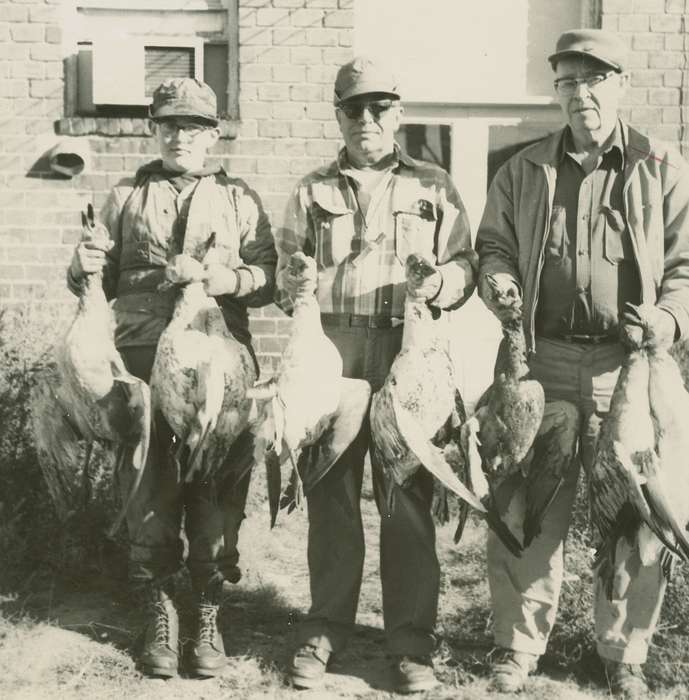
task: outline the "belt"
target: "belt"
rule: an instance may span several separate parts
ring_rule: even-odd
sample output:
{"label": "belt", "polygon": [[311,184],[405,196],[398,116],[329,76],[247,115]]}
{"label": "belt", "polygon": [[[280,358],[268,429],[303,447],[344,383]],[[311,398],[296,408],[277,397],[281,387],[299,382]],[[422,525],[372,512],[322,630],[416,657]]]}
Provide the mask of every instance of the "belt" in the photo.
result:
{"label": "belt", "polygon": [[377,329],[388,329],[403,325],[403,319],[401,318],[382,315],[337,314],[331,313],[322,313],[321,316],[322,325],[330,327],[359,327]]}
{"label": "belt", "polygon": [[607,335],[574,334],[561,334],[558,338],[565,341],[580,344],[596,345],[609,342],[616,342],[617,338],[613,336]]}

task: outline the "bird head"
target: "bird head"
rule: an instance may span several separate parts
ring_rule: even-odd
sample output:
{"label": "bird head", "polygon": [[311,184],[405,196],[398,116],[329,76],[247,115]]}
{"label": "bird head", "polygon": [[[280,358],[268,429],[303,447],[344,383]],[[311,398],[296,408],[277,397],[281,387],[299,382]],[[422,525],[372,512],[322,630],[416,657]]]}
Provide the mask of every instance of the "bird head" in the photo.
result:
{"label": "bird head", "polygon": [[512,280],[507,278],[486,273],[483,278],[490,293],[491,305],[495,307],[500,313],[500,318],[504,320],[521,320],[522,310],[522,299],[518,289]]}
{"label": "bird head", "polygon": [[316,288],[318,276],[316,263],[315,259],[300,251],[291,254],[287,264],[287,273],[299,283],[300,291],[304,293],[312,293]]}
{"label": "bird head", "polygon": [[405,273],[407,281],[411,282],[416,286],[421,286],[424,280],[433,275],[436,271],[432,264],[420,255],[412,253],[407,258],[405,266]]}
{"label": "bird head", "polygon": [[668,349],[674,340],[674,323],[668,313],[651,304],[635,305],[627,302],[622,317],[623,322],[620,327],[620,340],[629,350],[634,351],[645,348],[651,350]]}

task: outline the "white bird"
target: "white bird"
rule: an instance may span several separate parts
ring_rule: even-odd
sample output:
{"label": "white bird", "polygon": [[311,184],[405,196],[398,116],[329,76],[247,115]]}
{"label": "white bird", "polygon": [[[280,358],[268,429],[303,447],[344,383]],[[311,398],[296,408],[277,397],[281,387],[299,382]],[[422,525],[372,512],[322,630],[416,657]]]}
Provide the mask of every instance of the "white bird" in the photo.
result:
{"label": "white bird", "polygon": [[258,465],[265,462],[272,528],[276,521],[282,487],[281,466],[289,461],[292,467],[292,482],[285,492],[282,505],[299,505],[302,496],[320,481],[359,433],[370,401],[370,385],[364,380],[342,377],[342,359],[336,347],[323,331],[319,305],[315,295],[317,277],[315,260],[298,251],[292,255],[288,263],[291,274],[300,280],[299,291],[294,301],[290,335],[282,354],[280,366],[275,376],[248,392],[260,408],[253,429],[255,436],[254,460]]}
{"label": "white bird", "polygon": [[[213,475],[222,467],[233,443],[247,427],[251,405],[246,396],[247,388],[253,385],[256,379],[255,365],[247,347],[234,338],[227,327],[222,312],[214,298],[207,296],[203,286],[204,264],[184,253],[171,259],[166,268],[166,284],[180,287],[172,318],[159,339],[151,375],[152,402],[154,419],[160,412],[176,436],[177,446],[174,457],[179,469],[187,453],[185,479],[189,483],[197,472],[203,480]],[[215,253],[212,241],[203,262],[211,261]]]}
{"label": "white bird", "polygon": [[609,597],[614,595],[615,578],[614,574],[618,544],[623,538],[631,548],[637,548],[642,565],[647,566],[660,561],[669,578],[673,556],[689,562],[689,542],[686,529],[689,522],[689,476],[686,461],[689,450],[689,435],[685,423],[689,408],[689,398],[676,363],[668,354],[669,346],[651,342],[654,315],[662,312],[650,305],[641,305],[637,310],[640,325],[630,333],[630,351],[622,366],[607,415],[602,426],[590,480],[591,516],[598,543],[595,562]]}
{"label": "white bird", "polygon": [[[464,475],[465,462],[459,450],[460,427],[466,416],[462,399],[456,385],[453,362],[449,354],[445,324],[437,319],[424,299],[406,295],[402,346],[390,369],[384,385],[373,396],[370,422],[375,457],[391,478],[387,506],[392,507],[393,483],[403,487],[423,465],[444,487],[484,514],[487,509],[459,478]],[[435,272],[432,265],[419,256],[412,254],[406,260],[406,279],[416,278],[419,282]],[[460,517],[459,538],[467,511],[462,509]]]}
{"label": "white bird", "polygon": [[[57,473],[65,475],[76,468],[79,440],[83,439],[90,443],[83,468],[84,484],[88,484],[88,468],[94,440],[103,440],[117,448],[116,470],[129,467],[136,472],[131,488],[120,513],[111,529],[110,535],[117,530],[141,481],[148,454],[150,435],[150,392],[146,383],[128,372],[114,342],[115,321],[102,289],[102,272],[87,274],[82,286],[76,315],[66,334],[55,348],[56,372],[45,375],[34,391],[32,409],[36,446],[41,464],[49,479]],[[109,239],[106,229],[95,223],[93,208],[89,205],[88,214],[83,216],[83,240]]]}

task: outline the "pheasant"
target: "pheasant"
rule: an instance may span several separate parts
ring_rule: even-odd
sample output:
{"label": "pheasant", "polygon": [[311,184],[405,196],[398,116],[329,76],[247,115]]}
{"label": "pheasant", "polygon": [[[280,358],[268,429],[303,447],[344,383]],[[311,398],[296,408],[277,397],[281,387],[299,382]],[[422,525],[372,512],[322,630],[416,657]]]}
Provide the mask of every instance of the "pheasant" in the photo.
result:
{"label": "pheasant", "polygon": [[[374,457],[389,475],[388,507],[392,507],[393,485],[405,486],[422,465],[447,489],[481,512],[487,510],[459,478],[464,475],[464,461],[459,450],[460,427],[466,416],[462,398],[457,388],[444,325],[425,302],[408,294],[405,301],[404,328],[401,348],[391,367],[384,385],[373,395],[370,419]],[[405,273],[408,279],[415,278],[424,279],[435,272],[434,268],[420,256],[413,254],[406,259]],[[461,532],[468,510],[462,505],[457,541]]]}
{"label": "pheasant", "polygon": [[636,547],[643,566],[660,561],[668,579],[674,557],[689,561],[689,543],[686,528],[689,523],[689,504],[686,497],[689,486],[686,462],[689,446],[689,433],[686,429],[685,421],[689,405],[689,395],[684,387],[678,366],[668,353],[671,342],[658,345],[653,337],[654,314],[662,313],[652,305],[640,305],[636,310],[639,325],[631,328],[627,336],[629,350],[622,367],[611,399],[610,410],[602,425],[590,481],[591,517],[598,544],[595,561],[607,595],[613,598],[615,581],[614,571],[618,544],[623,538],[632,548]]}
{"label": "pheasant", "polygon": [[[462,444],[469,463],[470,480],[474,490],[490,514],[489,522],[514,556],[519,556],[523,548],[505,524],[496,500],[496,491],[503,482],[514,476],[517,482],[528,474],[533,455],[532,446],[542,422],[545,405],[544,391],[540,383],[529,377],[522,319],[521,299],[503,289],[498,279],[487,273],[486,280],[491,287],[495,305],[505,311],[505,319],[502,323],[505,357],[493,383],[478,401],[475,413],[462,427]],[[537,517],[531,527],[538,528]]]}
{"label": "pheasant", "polygon": [[[319,305],[315,295],[317,277],[315,260],[298,251],[292,255],[288,263],[291,273],[300,280],[299,291],[294,299],[291,332],[283,352],[278,372],[268,382],[249,390],[248,395],[255,399],[259,408],[253,427],[255,437],[254,462],[266,465],[271,528],[275,526],[279,505],[293,507],[301,503],[302,497],[319,482],[359,433],[370,401],[370,387],[367,381],[342,377],[342,359],[336,347],[323,331]],[[282,495],[281,466],[288,462],[292,465],[291,482]]]}
{"label": "pheasant", "polygon": [[217,302],[206,294],[203,286],[204,264],[214,259],[214,243],[211,239],[203,263],[186,254],[174,256],[166,266],[164,287],[176,286],[180,289],[171,320],[159,339],[151,375],[152,408],[155,422],[161,414],[174,433],[177,444],[173,457],[180,474],[186,456],[185,481],[190,482],[197,473],[202,480],[211,477],[223,466],[229,451],[235,441],[247,428],[251,405],[245,391],[256,382],[256,369],[249,350],[230,333]]}
{"label": "pheasant", "polygon": [[[74,471],[79,439],[83,439],[90,443],[83,468],[84,484],[88,483],[88,471],[93,441],[105,441],[117,447],[116,473],[123,468],[135,469],[136,475],[122,509],[110,531],[111,536],[119,528],[129,504],[141,481],[148,454],[150,438],[150,392],[146,383],[128,372],[114,343],[114,318],[102,288],[102,272],[87,275],[82,286],[76,315],[66,334],[55,347],[56,371],[36,387],[33,399],[33,416],[36,445],[40,461],[46,474],[67,474]],[[90,204],[86,215],[82,214],[83,240],[109,237],[104,227],[95,223],[93,209]]]}

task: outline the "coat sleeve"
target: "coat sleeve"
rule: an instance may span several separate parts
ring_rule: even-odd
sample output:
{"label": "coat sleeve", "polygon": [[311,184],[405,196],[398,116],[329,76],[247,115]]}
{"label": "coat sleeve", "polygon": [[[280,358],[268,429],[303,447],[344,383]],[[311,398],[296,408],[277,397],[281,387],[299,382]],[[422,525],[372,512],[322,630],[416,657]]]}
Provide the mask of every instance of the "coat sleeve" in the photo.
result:
{"label": "coat sleeve", "polygon": [[485,303],[489,303],[490,299],[486,299],[480,282],[485,274],[502,275],[511,280],[521,288],[521,283],[518,268],[518,240],[514,220],[512,180],[508,162],[501,167],[490,186],[483,214],[477,234],[476,245],[479,261],[479,294]]}
{"label": "coat sleeve", "polygon": [[475,289],[477,268],[477,257],[471,245],[470,227],[468,217],[460,196],[453,182],[448,174],[442,171],[442,179],[438,192],[438,222],[436,255],[437,269],[441,274],[442,280],[440,291],[430,304],[445,310],[457,309],[469,298]]}
{"label": "coat sleeve", "polygon": [[235,191],[235,204],[238,214],[240,229],[240,248],[239,252],[242,264],[235,269],[239,275],[239,288],[234,296],[241,299],[249,307],[259,307],[271,303],[273,299],[276,260],[277,258],[269,220],[257,193],[242,182]]}
{"label": "coat sleeve", "polygon": [[675,176],[670,181],[668,188],[664,193],[663,208],[664,232],[664,272],[657,306],[670,312],[675,318],[679,331],[679,337],[684,338],[689,337],[689,167],[680,156],[676,156],[666,169]]}

